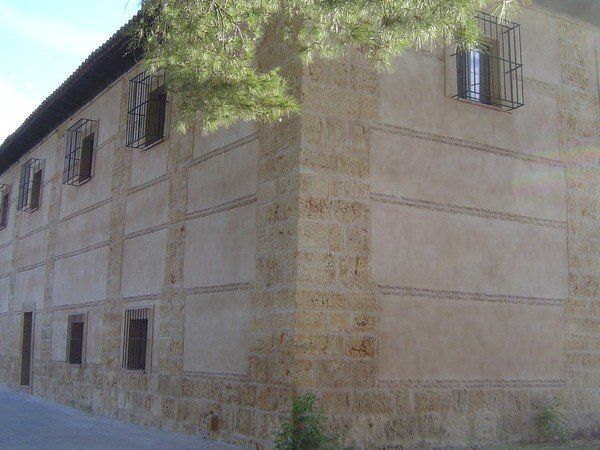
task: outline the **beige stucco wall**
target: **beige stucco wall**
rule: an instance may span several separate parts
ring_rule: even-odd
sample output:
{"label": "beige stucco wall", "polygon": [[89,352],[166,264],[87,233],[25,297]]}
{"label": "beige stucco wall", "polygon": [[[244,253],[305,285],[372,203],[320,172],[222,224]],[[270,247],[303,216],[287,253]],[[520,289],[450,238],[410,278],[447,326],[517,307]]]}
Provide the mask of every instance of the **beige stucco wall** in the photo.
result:
{"label": "beige stucco wall", "polygon": [[229,291],[206,294],[191,295],[186,299],[185,312],[185,327],[184,370],[220,374],[224,373],[242,375],[247,373],[249,361],[248,356],[249,349],[248,330],[250,299],[249,291]]}
{"label": "beige stucco wall", "polygon": [[[0,182],[13,185],[9,226],[0,232],[0,381],[17,385],[22,311],[35,303],[34,375],[31,392],[95,412],[162,428],[200,433],[249,446],[268,447],[281,416],[289,410],[291,395],[306,390],[315,392],[330,418],[330,429],[356,448],[496,442],[538,438],[535,417],[542,406],[561,399],[574,429],[588,431],[598,423],[600,318],[597,232],[600,180],[595,153],[599,143],[597,30],[539,9],[527,8],[517,20],[522,24],[526,106],[509,113],[448,98],[446,51],[410,52],[396,60],[394,71],[378,75],[358,54],[301,68],[273,33],[259,56],[265,68],[281,63],[303,102],[301,114],[270,126],[242,123],[206,136],[194,125],[184,136],[173,132],[163,142],[143,151],[124,147],[128,81],[139,69],[124,75],[1,176]],[[100,120],[93,180],[79,187],[61,184],[66,128],[82,117]],[[139,307],[152,309],[151,366],[143,373],[121,369],[124,310]],[[15,212],[19,165],[32,155],[45,160],[42,207],[34,213]],[[87,314],[85,364],[81,367],[65,363],[68,314]]]}
{"label": "beige stucco wall", "polygon": [[449,299],[442,300],[396,295],[383,295],[380,300],[380,322],[379,376],[382,381],[442,381],[459,380],[463,381],[512,382],[542,380],[553,382],[564,379],[563,309],[561,305],[536,305]]}
{"label": "beige stucco wall", "polygon": [[0,279],[0,313],[8,313],[8,304],[10,292],[10,277],[4,277]]}
{"label": "beige stucco wall", "polygon": [[566,218],[566,175],[564,167],[554,164],[546,164],[486,151],[482,148],[469,148],[458,143],[442,142],[430,136],[419,136],[394,133],[393,128],[373,133],[372,144],[378,150],[372,154],[372,190],[376,193],[385,193],[395,196],[467,207],[482,210],[499,211],[510,214],[564,222]]}
{"label": "beige stucco wall", "polygon": [[[560,152],[558,98],[547,83],[559,81],[557,21],[543,12],[526,10],[523,15],[526,106],[509,113],[452,99],[446,86],[449,72],[455,71],[450,52],[416,53],[399,58],[397,70],[380,78],[379,119],[371,138],[372,244],[372,279],[381,287],[404,295],[380,296],[379,377],[386,380],[460,381],[477,379],[489,383],[505,380],[565,380],[563,310],[568,297],[567,169]],[[542,28],[549,31],[542,40],[533,32]],[[456,335],[465,328],[473,336]],[[532,347],[515,344],[527,340]],[[423,339],[435,332],[436,338]],[[451,350],[454,344],[462,351]]]}
{"label": "beige stucco wall", "polygon": [[[254,273],[255,229],[255,221],[256,209],[251,205],[246,205],[233,210],[215,213],[211,215],[191,220],[187,223],[186,246],[187,253],[191,256],[184,262],[184,287],[189,288],[203,286],[217,286],[252,281]],[[199,236],[210,236],[214,239],[198,239]]]}
{"label": "beige stucco wall", "polygon": [[39,305],[42,304],[44,296],[45,275],[43,266],[16,273],[15,286],[15,293],[13,299],[13,311],[21,311],[23,305],[34,302]]}
{"label": "beige stucco wall", "polygon": [[[185,258],[183,265],[183,285],[189,293],[185,302],[185,333],[183,363],[183,370],[219,374],[246,375],[249,364],[249,347],[248,343],[250,300],[249,287],[255,276],[256,244],[256,199],[258,168],[258,140],[252,125],[241,124],[228,130],[223,130],[211,138],[196,134],[192,161],[188,177],[188,200],[186,208],[186,234],[184,246]],[[201,292],[212,292],[195,295]]]}
{"label": "beige stucco wall", "polygon": [[1,266],[0,273],[3,275],[10,273],[11,269],[12,261],[12,256],[13,250],[12,243],[8,243],[3,246],[0,250],[0,258]]}
{"label": "beige stucco wall", "polygon": [[53,292],[55,296],[54,305],[61,305],[84,303],[100,301],[104,300],[106,296],[107,258],[107,249],[104,247],[84,252],[81,254],[66,258],[62,258],[56,261],[54,269],[54,277]]}
{"label": "beige stucco wall", "polygon": [[421,205],[407,206],[390,203],[376,203],[373,207],[373,278],[381,285],[400,287],[527,297],[536,298],[565,299],[568,293],[566,252],[567,246],[565,229],[518,223],[463,214],[431,211]]}
{"label": "beige stucco wall", "polygon": [[107,204],[93,209],[87,213],[73,217],[64,219],[57,224],[56,231],[57,244],[56,249],[57,253],[61,255],[70,253],[75,251],[105,243],[108,239],[109,235],[109,214],[110,210]]}
{"label": "beige stucco wall", "polygon": [[132,238],[126,240],[124,244],[122,283],[122,289],[124,297],[133,297],[151,294],[155,294],[160,292],[164,281],[165,271],[166,230],[160,230],[149,234]]}

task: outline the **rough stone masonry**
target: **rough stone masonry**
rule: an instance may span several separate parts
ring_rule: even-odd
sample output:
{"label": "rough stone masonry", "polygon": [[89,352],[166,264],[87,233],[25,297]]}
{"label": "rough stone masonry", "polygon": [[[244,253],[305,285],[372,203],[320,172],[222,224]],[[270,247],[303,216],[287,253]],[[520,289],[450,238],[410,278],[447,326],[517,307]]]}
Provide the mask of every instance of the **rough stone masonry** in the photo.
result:
{"label": "rough stone masonry", "polygon": [[[302,104],[301,114],[271,126],[244,123],[208,136],[193,128],[183,136],[171,131],[161,142],[145,150],[127,148],[130,80],[142,70],[137,64],[120,71],[94,98],[69,110],[61,123],[5,165],[0,182],[10,187],[9,221],[0,232],[0,381],[12,387],[99,414],[165,429],[201,434],[250,447],[267,448],[294,395],[314,391],[328,416],[330,431],[357,448],[410,447],[533,440],[540,438],[536,418],[542,408],[560,401],[573,431],[594,432],[600,423],[600,272],[598,28],[533,5],[520,14],[525,106],[510,112],[479,102],[458,100],[447,93],[454,62],[447,50],[413,51],[397,59],[393,72],[378,74],[357,54],[305,67],[293,58],[273,32],[259,54],[263,67],[282,66]],[[81,118],[99,121],[91,181],[79,186],[62,184],[68,129]],[[145,370],[128,370],[125,363],[126,311],[149,311]],[[31,157],[44,161],[40,207],[34,212],[16,211],[21,165]],[[82,364],[68,363],[69,315],[85,315]],[[28,386],[22,387],[24,313],[33,313],[32,376]],[[101,63],[100,52],[77,74],[91,78]],[[17,134],[40,133],[32,120],[18,129]],[[50,99],[73,97],[70,83]],[[170,116],[177,108],[177,96],[169,96]],[[10,137],[0,148],[0,156],[8,151]]]}

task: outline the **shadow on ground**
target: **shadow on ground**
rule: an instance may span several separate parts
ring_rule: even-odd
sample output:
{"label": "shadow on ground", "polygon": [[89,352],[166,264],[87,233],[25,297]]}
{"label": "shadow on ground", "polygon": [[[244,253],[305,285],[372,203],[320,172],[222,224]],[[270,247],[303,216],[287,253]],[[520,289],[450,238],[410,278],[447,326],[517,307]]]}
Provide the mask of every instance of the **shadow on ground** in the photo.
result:
{"label": "shadow on ground", "polygon": [[239,447],[205,439],[197,435],[187,435],[154,429],[93,415],[0,386],[0,449],[23,449],[66,450],[75,449],[96,450],[163,449],[184,450],[188,449],[223,450],[235,450]]}

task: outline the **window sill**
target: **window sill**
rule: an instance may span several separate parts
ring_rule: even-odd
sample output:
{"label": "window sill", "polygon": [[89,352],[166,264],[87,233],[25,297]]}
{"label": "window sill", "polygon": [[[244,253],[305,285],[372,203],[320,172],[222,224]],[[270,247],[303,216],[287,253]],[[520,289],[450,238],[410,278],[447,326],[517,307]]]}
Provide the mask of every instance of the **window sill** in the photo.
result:
{"label": "window sill", "polygon": [[18,212],[23,213],[34,213],[40,209],[39,207],[35,207],[37,208],[29,209],[17,209]]}
{"label": "window sill", "polygon": [[141,147],[140,150],[144,151],[149,150],[154,147],[166,141],[166,137],[164,137],[152,143],[147,146]]}
{"label": "window sill", "polygon": [[508,114],[512,114],[513,111],[505,109],[500,106],[491,105],[473,100],[466,99],[462,98],[452,97],[452,99],[462,103],[467,104],[494,111]]}
{"label": "window sill", "polygon": [[61,183],[65,186],[79,187],[84,185],[85,184],[86,184],[92,180],[92,177],[88,177],[90,178],[86,178],[86,179],[76,183],[73,183],[67,180],[67,181],[62,180],[64,181]]}
{"label": "window sill", "polygon": [[149,371],[146,369],[132,369],[122,368],[122,370],[129,373],[140,374],[147,374]]}

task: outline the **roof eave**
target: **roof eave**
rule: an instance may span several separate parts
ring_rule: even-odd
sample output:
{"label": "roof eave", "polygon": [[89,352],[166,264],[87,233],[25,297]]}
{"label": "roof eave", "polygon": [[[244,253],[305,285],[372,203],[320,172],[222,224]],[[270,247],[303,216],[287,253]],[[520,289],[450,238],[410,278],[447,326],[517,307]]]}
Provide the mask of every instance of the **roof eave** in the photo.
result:
{"label": "roof eave", "polygon": [[[62,123],[74,114],[124,73],[131,69],[140,59],[141,51],[128,48],[131,38],[130,31],[135,23],[142,17],[139,11],[133,18],[116,32],[101,46],[97,49],[78,67],[76,71],[36,108],[30,115],[12,134],[8,136],[0,146],[0,173],[2,173],[51,133]],[[104,73],[102,77],[97,76],[100,72]]]}

